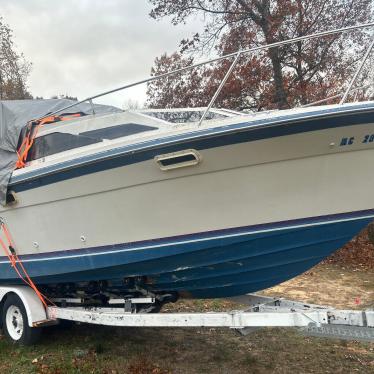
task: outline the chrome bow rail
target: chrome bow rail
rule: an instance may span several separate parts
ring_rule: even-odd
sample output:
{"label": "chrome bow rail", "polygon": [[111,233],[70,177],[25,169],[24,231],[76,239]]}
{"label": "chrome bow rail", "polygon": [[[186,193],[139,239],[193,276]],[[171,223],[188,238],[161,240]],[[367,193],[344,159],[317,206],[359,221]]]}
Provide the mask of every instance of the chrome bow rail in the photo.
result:
{"label": "chrome bow rail", "polygon": [[[234,69],[239,59],[242,55],[261,50],[267,50],[272,48],[290,44],[300,41],[308,40],[330,35],[361,29],[374,27],[374,22],[346,27],[299,37],[252,48],[239,50],[239,51],[222,56],[207,60],[178,69],[162,74],[154,76],[138,81],[95,95],[74,103],[47,115],[55,115],[82,103],[88,102],[91,103],[94,114],[93,100],[116,92],[124,90],[143,84],[148,83],[187,71],[208,64],[228,59],[234,58],[223,79],[200,118],[198,126],[200,126],[206,117],[209,111],[212,107]],[[340,103],[343,104],[352,90],[353,85],[362,71],[362,70],[374,47],[374,37],[364,56],[358,68],[345,91],[341,94],[313,103],[304,106],[309,106],[327,101],[333,98],[337,98],[342,97]],[[361,89],[368,86],[363,86],[354,90]]]}

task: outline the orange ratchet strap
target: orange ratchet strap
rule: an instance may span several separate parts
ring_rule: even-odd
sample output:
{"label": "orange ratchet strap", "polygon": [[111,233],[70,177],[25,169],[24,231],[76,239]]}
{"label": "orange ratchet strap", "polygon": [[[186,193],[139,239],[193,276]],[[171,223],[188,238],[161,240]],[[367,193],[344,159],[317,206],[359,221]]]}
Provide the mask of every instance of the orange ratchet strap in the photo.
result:
{"label": "orange ratchet strap", "polygon": [[83,116],[85,114],[81,113],[76,113],[68,114],[60,116],[49,116],[36,121],[32,121],[28,123],[25,136],[17,152],[18,158],[16,165],[16,169],[19,169],[25,167],[28,154],[40,129],[43,125],[57,122],[70,120],[74,118]]}
{"label": "orange ratchet strap", "polygon": [[15,250],[15,246],[14,245],[9,231],[3,219],[0,216],[0,235],[2,231],[7,241],[7,246],[4,241],[0,237],[0,245],[8,258],[11,265],[14,269],[21,280],[33,289],[38,297],[45,307],[48,307],[47,301],[48,302],[53,305],[53,303],[40,292],[28,274],[22,262],[19,258]]}

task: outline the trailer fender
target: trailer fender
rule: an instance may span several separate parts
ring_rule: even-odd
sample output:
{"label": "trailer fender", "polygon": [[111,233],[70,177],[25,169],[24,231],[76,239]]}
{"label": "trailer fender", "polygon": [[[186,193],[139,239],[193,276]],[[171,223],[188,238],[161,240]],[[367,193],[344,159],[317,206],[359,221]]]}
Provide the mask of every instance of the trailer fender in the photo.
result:
{"label": "trailer fender", "polygon": [[1,314],[3,304],[7,297],[12,293],[17,295],[21,300],[24,305],[27,315],[28,319],[28,323],[30,327],[35,327],[40,324],[47,320],[47,316],[46,311],[42,303],[38,297],[32,289],[26,286],[10,286],[8,287],[0,287],[0,296]]}

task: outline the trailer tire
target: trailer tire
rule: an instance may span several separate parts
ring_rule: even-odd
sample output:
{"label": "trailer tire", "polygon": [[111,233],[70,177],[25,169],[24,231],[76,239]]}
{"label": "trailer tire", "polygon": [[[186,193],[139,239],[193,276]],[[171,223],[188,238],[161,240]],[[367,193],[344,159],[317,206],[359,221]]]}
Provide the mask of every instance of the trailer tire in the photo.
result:
{"label": "trailer tire", "polygon": [[42,329],[40,328],[34,328],[30,327],[28,322],[28,318],[25,307],[21,299],[15,294],[10,294],[6,299],[3,306],[2,313],[2,320],[3,330],[7,338],[11,341],[16,344],[23,345],[32,345],[36,343],[39,339],[41,335]]}

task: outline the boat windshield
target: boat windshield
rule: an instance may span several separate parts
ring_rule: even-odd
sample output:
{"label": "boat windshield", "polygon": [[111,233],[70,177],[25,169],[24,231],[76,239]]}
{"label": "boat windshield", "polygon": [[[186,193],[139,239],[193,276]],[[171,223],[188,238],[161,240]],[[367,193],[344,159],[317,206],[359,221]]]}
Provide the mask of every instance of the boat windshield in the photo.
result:
{"label": "boat windshield", "polygon": [[[153,117],[167,122],[174,123],[184,123],[199,122],[204,113],[204,109],[196,109],[198,110],[190,109],[186,110],[176,109],[172,109],[170,110],[154,110],[142,111],[141,113],[145,115]],[[232,113],[224,111],[218,110],[212,110],[207,113],[205,120],[220,119],[226,118],[232,116]]]}

